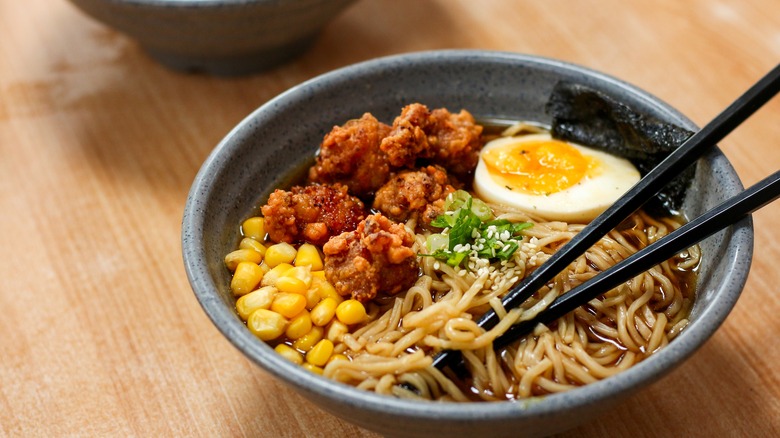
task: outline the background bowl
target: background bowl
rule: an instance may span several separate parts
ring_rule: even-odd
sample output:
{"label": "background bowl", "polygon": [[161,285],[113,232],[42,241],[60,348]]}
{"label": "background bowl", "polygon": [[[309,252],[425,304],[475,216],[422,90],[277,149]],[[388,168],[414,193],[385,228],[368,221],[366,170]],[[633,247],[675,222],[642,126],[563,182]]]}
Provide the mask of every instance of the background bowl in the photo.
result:
{"label": "background bowl", "polygon": [[178,70],[199,71],[221,75],[247,74],[276,66],[297,56],[308,48],[322,28],[354,0],[69,0],[89,15],[136,40],[152,57],[167,66]]}
{"label": "background bowl", "polygon": [[[312,156],[330,127],[369,112],[389,124],[404,105],[415,101],[456,111],[464,107],[477,116],[550,121],[542,109],[554,84],[561,79],[577,81],[607,93],[636,108],[695,131],[695,124],[656,98],[624,82],[584,68],[552,60],[515,54],[477,51],[440,51],[409,54],[378,59],[337,70],[299,85],[273,99],[243,120],[212,152],[195,179],[184,211],[182,237],[184,261],[192,287],[204,310],[224,336],[253,361],[326,410],[356,424],[389,436],[492,436],[545,435],[568,429],[604,412],[639,389],[661,378],[697,350],[722,323],[738,298],[746,280],[752,255],[753,229],[749,218],[701,243],[704,256],[699,273],[697,298],[689,325],[679,337],[661,351],[623,373],[576,390],[529,401],[455,404],[406,401],[362,391],[319,377],[283,359],[266,344],[254,338],[234,313],[234,299],[229,288],[229,273],[223,266],[223,256],[238,244],[237,224],[257,211],[265,196]],[[682,210],[692,218],[743,189],[733,167],[716,147],[698,163],[696,176]]]}

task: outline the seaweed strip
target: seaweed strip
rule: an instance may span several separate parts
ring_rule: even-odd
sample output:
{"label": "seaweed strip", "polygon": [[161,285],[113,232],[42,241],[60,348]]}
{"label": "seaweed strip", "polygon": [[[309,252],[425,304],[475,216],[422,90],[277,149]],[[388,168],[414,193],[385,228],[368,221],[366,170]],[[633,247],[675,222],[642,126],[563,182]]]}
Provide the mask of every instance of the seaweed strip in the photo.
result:
{"label": "seaweed strip", "polygon": [[[642,176],[646,174],[659,163],[673,150],[683,143],[693,132],[676,125],[664,122],[648,114],[642,114],[604,94],[581,84],[562,81],[555,85],[544,110],[552,117],[552,137],[581,144],[626,158],[636,166]],[[695,163],[668,183],[665,188],[644,205],[645,210],[654,214],[672,215],[677,213],[681,207],[685,197],[685,193],[694,176]]]}

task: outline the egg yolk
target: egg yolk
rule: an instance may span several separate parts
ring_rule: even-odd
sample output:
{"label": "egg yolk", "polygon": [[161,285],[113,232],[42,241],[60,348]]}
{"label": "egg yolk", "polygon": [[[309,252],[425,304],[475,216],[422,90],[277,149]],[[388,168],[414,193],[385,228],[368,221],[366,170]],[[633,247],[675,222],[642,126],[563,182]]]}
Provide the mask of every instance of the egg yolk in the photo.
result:
{"label": "egg yolk", "polygon": [[540,140],[538,141],[519,142],[493,148],[483,152],[482,157],[491,176],[495,181],[511,190],[518,190],[525,193],[539,195],[547,195],[564,190],[576,184],[597,167],[597,162],[594,158],[584,156],[580,151],[567,143],[555,140]]}

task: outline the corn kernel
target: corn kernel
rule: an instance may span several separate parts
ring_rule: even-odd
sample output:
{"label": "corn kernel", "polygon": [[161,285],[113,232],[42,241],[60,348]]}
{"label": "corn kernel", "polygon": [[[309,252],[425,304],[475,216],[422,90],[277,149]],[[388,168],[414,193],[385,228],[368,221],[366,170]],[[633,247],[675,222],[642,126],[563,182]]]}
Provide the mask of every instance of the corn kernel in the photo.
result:
{"label": "corn kernel", "polygon": [[312,277],[317,277],[322,280],[326,280],[325,273],[325,271],[319,270],[313,270],[311,273]]}
{"label": "corn kernel", "polygon": [[298,365],[303,365],[303,358],[300,352],[285,344],[278,344],[274,349],[278,354],[290,361]]}
{"label": "corn kernel", "polygon": [[277,292],[276,288],[270,287],[263,287],[240,297],[236,303],[236,311],[245,322],[253,312],[258,309],[269,309]]}
{"label": "corn kernel", "polygon": [[337,354],[333,354],[328,360],[328,364],[332,362],[344,360],[345,361],[350,361],[349,357],[343,354],[339,353]]}
{"label": "corn kernel", "polygon": [[308,363],[303,363],[302,367],[307,370],[314,373],[319,375],[323,375],[324,371],[323,368],[317,366],[309,363],[307,362]]}
{"label": "corn kernel", "polygon": [[303,310],[290,321],[285,331],[285,335],[290,339],[294,340],[303,336],[311,330],[312,326],[312,321],[309,312],[305,310]]}
{"label": "corn kernel", "polygon": [[327,327],[325,337],[334,343],[342,341],[343,336],[349,332],[347,325],[337,319],[333,319]]}
{"label": "corn kernel", "polygon": [[358,301],[353,299],[349,299],[339,304],[336,310],[336,315],[339,320],[345,324],[348,325],[356,324],[364,321],[367,316],[364,305]]}
{"label": "corn kernel", "polygon": [[305,284],[306,288],[309,288],[312,284],[311,267],[307,266],[297,266],[293,268],[286,271],[282,276],[296,278],[300,280]]}
{"label": "corn kernel", "polygon": [[318,326],[324,326],[332,320],[335,314],[338,303],[332,298],[328,297],[321,300],[311,311],[311,319],[314,324]]}
{"label": "corn kernel", "polygon": [[312,277],[312,288],[316,288],[319,294],[323,299],[329,297],[334,299],[338,304],[345,300],[327,280],[321,280],[316,277]]}
{"label": "corn kernel", "polygon": [[287,263],[282,263],[272,268],[268,267],[270,266],[264,262],[260,267],[270,268],[263,276],[262,286],[274,286],[279,278],[288,270],[293,268],[293,266]]}
{"label": "corn kernel", "polygon": [[264,218],[260,217],[251,217],[243,222],[241,228],[243,236],[251,238],[257,241],[261,242],[265,239]]}
{"label": "corn kernel", "polygon": [[236,296],[244,295],[252,291],[261,281],[263,277],[263,271],[256,263],[248,262],[239,262],[236,268],[231,283],[231,289]]}
{"label": "corn kernel", "polygon": [[240,262],[251,262],[258,265],[262,260],[262,254],[252,249],[238,249],[226,254],[224,261],[226,266],[230,271],[234,271]]}
{"label": "corn kernel", "polygon": [[297,252],[293,246],[288,243],[283,242],[272,245],[267,248],[265,255],[265,261],[269,266],[274,267],[281,263],[291,264],[295,259]]}
{"label": "corn kernel", "polygon": [[333,353],[334,346],[332,342],[326,339],[321,339],[306,355],[306,360],[307,362],[320,367],[324,366]]}
{"label": "corn kernel", "polygon": [[265,276],[272,268],[263,262],[259,265]]}
{"label": "corn kernel", "polygon": [[289,293],[281,292],[276,295],[270,309],[288,318],[293,318],[306,308],[306,298],[302,295],[294,293]]}
{"label": "corn kernel", "polygon": [[310,266],[312,271],[318,271],[323,269],[323,261],[316,246],[308,243],[300,245],[295,261],[295,266]]}
{"label": "corn kernel", "polygon": [[264,255],[266,251],[266,247],[260,242],[254,239],[246,237],[240,241],[239,245],[239,249],[251,249],[263,255]]}
{"label": "corn kernel", "polygon": [[317,289],[311,288],[306,291],[305,295],[307,302],[306,309],[311,310],[322,300]]}
{"label": "corn kernel", "polygon": [[293,342],[293,346],[296,350],[307,352],[318,342],[322,339],[324,330],[320,327],[314,325],[309,332],[303,336],[299,338]]}
{"label": "corn kernel", "polygon": [[281,291],[290,293],[294,293],[304,295],[308,289],[303,281],[299,279],[294,277],[282,276],[276,281],[275,286]]}
{"label": "corn kernel", "polygon": [[283,334],[288,320],[278,313],[270,310],[262,309],[258,309],[251,314],[247,321],[247,326],[252,333],[260,339],[265,341],[269,341],[277,338]]}

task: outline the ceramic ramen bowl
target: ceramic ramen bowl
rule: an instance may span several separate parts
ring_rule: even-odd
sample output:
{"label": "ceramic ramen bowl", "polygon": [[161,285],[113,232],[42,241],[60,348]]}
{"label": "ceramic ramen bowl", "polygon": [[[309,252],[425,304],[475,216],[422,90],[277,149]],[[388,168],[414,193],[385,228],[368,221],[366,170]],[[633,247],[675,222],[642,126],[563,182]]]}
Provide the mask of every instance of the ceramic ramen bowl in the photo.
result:
{"label": "ceramic ramen bowl", "polygon": [[236,75],[252,73],[279,65],[296,57],[309,47],[323,27],[355,0],[70,0],[73,4],[92,17],[136,40],[149,55],[161,63],[176,70],[197,71],[221,75]]}
{"label": "ceramic ramen bowl", "polygon": [[[263,105],[237,125],[211,153],[195,179],[188,197],[182,224],[183,254],[189,281],[205,312],[225,337],[249,359],[323,409],[350,422],[388,436],[422,437],[523,436],[546,435],[566,430],[603,413],[647,385],[656,382],[694,353],[720,326],[739,297],[747,277],[752,255],[753,229],[749,218],[701,242],[703,257],[698,277],[697,296],[688,327],[664,349],[619,375],[567,392],[526,401],[454,403],[409,401],[367,392],[315,375],[281,357],[249,332],[234,311],[235,300],[229,288],[230,272],[224,267],[223,256],[237,246],[239,223],[254,213],[273,189],[286,183],[314,154],[324,135],[334,126],[368,112],[389,124],[406,103],[421,102],[432,108],[445,107],[458,112],[462,107],[479,116],[550,122],[543,108],[553,86],[560,80],[576,81],[604,92],[637,109],[695,131],[693,122],[657,98],[623,81],[592,70],[554,60],[516,54],[478,51],[440,51],[408,54],[377,59],[340,69],[300,84]],[[742,190],[741,182],[725,156],[716,147],[700,160],[682,210],[692,218]]]}

